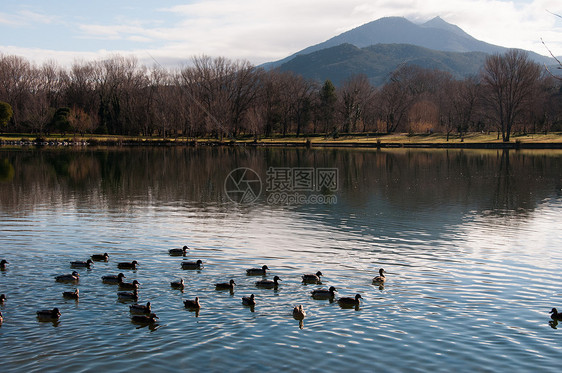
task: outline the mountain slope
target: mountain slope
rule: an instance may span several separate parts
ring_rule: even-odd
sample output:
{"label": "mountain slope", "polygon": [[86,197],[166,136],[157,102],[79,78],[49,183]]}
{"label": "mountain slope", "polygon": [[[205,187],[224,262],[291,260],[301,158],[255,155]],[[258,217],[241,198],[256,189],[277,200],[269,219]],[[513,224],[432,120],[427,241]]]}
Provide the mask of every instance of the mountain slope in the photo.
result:
{"label": "mountain slope", "polygon": [[430,69],[437,69],[449,72],[456,78],[462,78],[468,75],[477,74],[486,59],[487,54],[483,52],[467,52],[461,53],[457,52],[437,51],[409,44],[381,44],[360,48],[350,44],[342,44],[337,46],[323,49],[312,53],[297,56],[278,67],[282,71],[293,71],[307,78],[322,82],[329,78],[336,85],[341,84],[346,79],[354,75],[365,74],[372,84],[378,86],[384,84],[391,72],[395,70],[397,66],[406,63]]}

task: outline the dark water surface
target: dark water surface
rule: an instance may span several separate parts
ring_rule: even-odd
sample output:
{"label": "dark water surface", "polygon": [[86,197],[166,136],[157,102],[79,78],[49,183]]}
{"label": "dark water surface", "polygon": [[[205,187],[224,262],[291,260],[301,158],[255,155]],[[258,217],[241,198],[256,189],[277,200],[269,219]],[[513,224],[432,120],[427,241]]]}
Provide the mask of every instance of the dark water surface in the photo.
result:
{"label": "dark water surface", "polygon": [[[0,329],[1,371],[115,371],[340,371],[559,371],[562,364],[562,329],[550,324],[548,311],[554,306],[562,310],[562,152],[437,150],[431,151],[382,150],[189,148],[0,149],[0,258],[9,260],[8,269],[0,272],[0,291],[9,298],[0,308],[5,320]],[[267,171],[337,169],[337,188],[321,188],[318,179],[299,204],[283,205],[265,187],[282,177],[267,172]],[[140,303],[150,301],[159,319],[156,325],[144,328],[131,323],[127,303],[118,302],[115,286],[102,284],[100,276],[119,273],[116,262],[138,260],[138,271],[123,270],[128,281],[140,281]],[[336,303],[311,299],[310,292],[318,286],[301,284],[299,275],[319,271],[324,273],[323,286],[335,285],[341,297],[360,293],[365,300],[359,309],[341,309]],[[253,203],[233,203],[227,175],[241,166],[254,170],[261,182],[259,198]],[[71,272],[69,261],[88,259],[91,254],[108,252],[111,261],[97,264],[90,270],[80,268],[80,301],[64,300],[61,292],[73,290],[76,286],[54,282],[55,275]],[[283,280],[277,290],[255,288],[256,277],[245,276],[245,269],[265,264]],[[189,245],[188,260],[204,260],[202,271],[181,270],[181,257],[169,257],[167,249]],[[35,311],[58,306],[62,314],[59,323],[37,322]],[[184,308],[182,301],[199,296],[202,306],[199,315]],[[291,311],[295,304],[302,304],[308,314],[300,328]],[[215,290],[214,283],[236,280],[235,294]],[[384,289],[371,283],[380,266],[388,272]],[[257,301],[254,312],[241,304],[241,297],[254,293]],[[170,287],[169,282],[183,277],[187,284],[183,293]],[[292,196],[298,187],[292,183],[287,190]],[[241,189],[253,180],[241,178]],[[312,204],[310,195],[325,202]]]}

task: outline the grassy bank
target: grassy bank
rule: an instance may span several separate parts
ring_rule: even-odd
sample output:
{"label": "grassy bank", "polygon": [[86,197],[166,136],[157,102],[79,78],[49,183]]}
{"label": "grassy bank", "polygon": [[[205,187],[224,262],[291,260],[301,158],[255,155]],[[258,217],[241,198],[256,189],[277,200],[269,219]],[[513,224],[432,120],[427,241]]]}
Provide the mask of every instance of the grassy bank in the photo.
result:
{"label": "grassy bank", "polygon": [[[448,147],[467,146],[501,147],[507,145],[494,133],[489,134],[479,133],[468,133],[461,138],[457,135],[447,137],[446,134],[437,133],[431,134],[402,134],[344,135],[337,138],[318,136],[297,137],[293,136],[261,138],[256,141],[252,138],[246,138],[233,140],[225,138],[221,141],[213,138],[192,138],[180,137],[174,138],[104,135],[56,135],[42,136],[39,142],[35,134],[0,134],[0,144],[5,145],[85,145],[137,145],[230,145],[243,144],[247,145],[294,146],[362,146],[374,147],[405,146],[444,146]],[[562,133],[551,133],[547,134],[537,134],[513,135],[508,145],[517,146],[538,146],[543,143],[547,146],[562,147]]]}

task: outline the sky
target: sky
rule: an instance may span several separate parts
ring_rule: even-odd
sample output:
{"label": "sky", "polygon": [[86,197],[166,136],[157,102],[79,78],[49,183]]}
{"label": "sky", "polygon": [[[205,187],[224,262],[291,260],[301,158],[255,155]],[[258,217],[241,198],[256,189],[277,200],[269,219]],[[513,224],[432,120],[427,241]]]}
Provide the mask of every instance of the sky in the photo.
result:
{"label": "sky", "polygon": [[351,0],[195,0],[191,1],[165,0],[2,0],[0,7],[0,54],[22,56],[37,64],[50,60],[67,67],[76,61],[97,60],[111,55],[136,56],[143,64],[152,65],[151,60],[163,65],[185,65],[195,56],[226,57],[233,60],[246,60],[256,65],[281,59],[311,45],[319,43],[348,30],[383,17],[399,15],[419,24],[437,16],[459,27],[479,40],[506,47],[531,50],[543,55],[550,55],[541,39],[556,56],[562,56],[562,19],[553,14],[562,15],[562,0],[373,0],[369,1]]}

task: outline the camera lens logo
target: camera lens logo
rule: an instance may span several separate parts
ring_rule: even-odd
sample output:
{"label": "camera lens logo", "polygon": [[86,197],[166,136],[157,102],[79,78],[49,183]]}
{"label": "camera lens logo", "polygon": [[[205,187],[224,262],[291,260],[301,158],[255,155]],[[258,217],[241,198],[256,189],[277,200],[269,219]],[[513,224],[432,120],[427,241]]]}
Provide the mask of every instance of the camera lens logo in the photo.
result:
{"label": "camera lens logo", "polygon": [[249,168],[241,167],[230,172],[225,179],[224,188],[227,197],[233,202],[246,204],[247,203],[251,203],[257,200],[261,194],[262,184],[260,177],[255,171]]}

